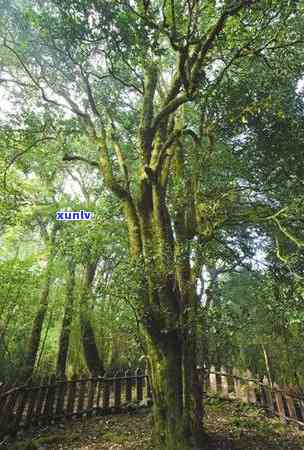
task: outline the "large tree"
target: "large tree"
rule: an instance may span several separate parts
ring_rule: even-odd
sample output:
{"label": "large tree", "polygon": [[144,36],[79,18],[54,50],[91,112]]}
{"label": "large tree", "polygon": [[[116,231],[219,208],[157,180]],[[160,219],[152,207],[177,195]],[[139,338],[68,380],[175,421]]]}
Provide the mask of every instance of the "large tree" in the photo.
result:
{"label": "large tree", "polygon": [[[29,113],[42,117],[46,124],[40,131],[41,137],[55,132],[57,140],[61,140],[64,161],[80,160],[100,169],[106,188],[117,196],[121,204],[129,235],[129,260],[139,287],[133,299],[145,338],[154,400],[154,436],[157,448],[172,450],[204,449],[205,441],[202,432],[202,391],[196,368],[196,315],[198,304],[196,281],[205,246],[221,227],[256,222],[269,222],[276,212],[277,205],[263,197],[242,195],[242,180],[229,186],[222,184],[208,197],[205,187],[210,160],[215,152],[224,150],[214,135],[215,113],[210,120],[214,92],[230,94],[221,90],[221,81],[245,59],[257,55],[263,58],[284,48],[297,48],[302,40],[299,17],[304,7],[300,2],[282,0],[272,1],[237,0],[217,2],[210,0],[146,0],[109,2],[100,0],[27,0],[21,3],[6,0],[1,24],[3,43],[1,54],[1,80],[13,94],[18,108],[17,126],[22,127]],[[288,52],[281,56],[281,65],[289,58]],[[224,166],[220,176],[230,178]],[[242,69],[237,76],[247,77]]]}

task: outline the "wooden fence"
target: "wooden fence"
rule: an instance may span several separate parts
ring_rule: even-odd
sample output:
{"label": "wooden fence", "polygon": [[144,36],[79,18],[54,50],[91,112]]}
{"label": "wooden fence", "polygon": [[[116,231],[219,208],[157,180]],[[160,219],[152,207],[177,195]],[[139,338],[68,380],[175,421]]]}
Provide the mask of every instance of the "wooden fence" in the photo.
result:
{"label": "wooden fence", "polygon": [[[138,369],[133,375],[129,371],[122,375],[118,374],[112,377],[79,378],[75,375],[71,380],[57,379],[53,376],[37,385],[11,386],[0,386],[0,438],[13,437],[21,430],[40,425],[48,425],[66,419],[85,417],[122,412],[135,408],[143,400],[151,398],[151,391],[148,377]],[[238,370],[227,371],[222,367],[219,371],[212,367],[209,372],[199,369],[204,389],[204,396],[216,395],[224,399],[235,399],[263,407],[271,413],[281,416],[288,420],[292,420],[304,426],[304,399],[295,397],[289,392],[285,391],[275,384],[271,387],[266,377],[260,381],[252,378],[251,372],[247,370],[242,376]]]}
{"label": "wooden fence", "polygon": [[234,369],[230,371],[223,368],[217,371],[213,365],[210,369],[204,376],[204,369],[201,370],[205,380],[205,392],[208,396],[213,395],[217,395],[224,399],[236,399],[242,402],[256,405],[262,407],[271,414],[282,417],[286,420],[295,421],[299,426],[304,426],[304,398],[298,397],[293,394],[286,387],[285,389],[275,383],[271,385],[266,376],[259,379],[253,379],[251,371],[247,369],[242,375],[238,369]]}
{"label": "wooden fence", "polygon": [[145,398],[151,398],[150,386],[147,376],[138,369],[133,376],[129,371],[122,376],[118,374],[113,377],[78,378],[74,375],[70,381],[63,379],[57,379],[53,376],[37,385],[11,386],[0,386],[0,438],[8,436],[15,436],[20,430],[39,425],[48,425],[66,419],[76,418],[115,413],[130,409]]}

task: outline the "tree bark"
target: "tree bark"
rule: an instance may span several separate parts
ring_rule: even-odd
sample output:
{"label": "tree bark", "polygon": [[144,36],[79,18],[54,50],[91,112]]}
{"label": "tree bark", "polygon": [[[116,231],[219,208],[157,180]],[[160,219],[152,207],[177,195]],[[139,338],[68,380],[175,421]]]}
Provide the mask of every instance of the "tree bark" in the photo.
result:
{"label": "tree bark", "polygon": [[[166,202],[166,187],[162,184],[163,178],[159,177],[147,167],[141,171],[140,193],[135,203],[127,194],[123,197],[124,209],[129,233],[130,261],[138,271],[139,266],[141,273],[136,307],[146,339],[147,356],[152,388],[154,415],[153,441],[157,450],[196,450],[203,449],[206,439],[203,428],[202,388],[204,382],[198,378],[196,345],[197,341],[197,310],[198,304],[190,261],[191,251],[190,244],[191,236],[186,223],[188,219],[184,203],[177,206],[175,214],[169,212]],[[118,196],[122,195],[120,190]]]}
{"label": "tree bark", "polygon": [[82,312],[81,317],[81,323],[82,341],[86,363],[89,370],[92,375],[104,375],[104,367],[102,359],[100,358],[96,342],[94,330],[90,321],[86,314]]}
{"label": "tree bark", "polygon": [[163,192],[157,187],[153,187],[151,210],[145,206],[140,213],[140,218],[147,285],[146,300],[142,320],[147,339],[147,356],[151,378],[154,412],[154,426],[153,439],[156,449],[177,450],[203,449],[205,437],[203,432],[202,381],[198,378],[196,345],[197,313],[198,302],[190,265],[190,251],[183,223],[175,223],[175,239]]}
{"label": "tree bark", "polygon": [[86,363],[89,370],[92,375],[104,375],[104,365],[102,360],[100,357],[96,341],[94,330],[90,320],[89,303],[92,296],[92,287],[97,265],[97,260],[96,262],[87,264],[85,271],[85,279],[81,297],[80,314],[80,319],[82,342]]}
{"label": "tree bark", "polygon": [[196,368],[196,359],[193,347],[188,340],[183,337],[183,333],[179,329],[168,333],[157,346],[149,345],[149,372],[152,386],[154,427],[153,432],[153,443],[157,449],[178,450],[203,449],[204,437],[202,425],[202,380],[199,380]]}
{"label": "tree bark", "polygon": [[45,277],[45,283],[42,291],[38,310],[35,316],[29,341],[24,360],[24,365],[21,376],[22,381],[25,381],[31,378],[33,375],[35,364],[38,353],[44,321],[46,316],[49,300],[49,295],[52,277],[51,270],[53,257],[52,252],[48,259]]}
{"label": "tree bark", "polygon": [[34,319],[31,333],[25,355],[23,368],[22,368],[20,377],[21,381],[28,381],[33,375],[34,370],[39,348],[44,322],[48,308],[49,300],[49,295],[52,279],[53,262],[56,254],[55,242],[56,236],[59,227],[58,223],[53,226],[50,235],[49,235],[44,226],[40,226],[40,232],[46,244],[50,246],[50,247],[45,274],[45,280],[40,299],[38,310]]}
{"label": "tree bark", "polygon": [[75,286],[75,264],[72,260],[68,265],[68,270],[66,286],[66,300],[64,308],[64,314],[59,341],[59,346],[57,358],[56,372],[57,376],[61,377],[65,377],[66,368],[69,346],[71,327],[73,319],[73,309],[75,293],[74,294]]}

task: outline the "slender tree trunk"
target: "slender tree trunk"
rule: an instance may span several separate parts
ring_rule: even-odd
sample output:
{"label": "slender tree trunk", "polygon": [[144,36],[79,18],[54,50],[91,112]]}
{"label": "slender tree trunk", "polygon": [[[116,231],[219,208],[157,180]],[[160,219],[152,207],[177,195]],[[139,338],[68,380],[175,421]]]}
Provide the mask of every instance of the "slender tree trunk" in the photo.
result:
{"label": "slender tree trunk", "polygon": [[208,311],[204,308],[200,317],[201,317],[201,326],[202,332],[201,332],[199,337],[200,341],[200,346],[199,359],[200,365],[206,369],[206,376],[208,376],[207,374],[210,368],[211,362],[210,363],[209,344],[209,330]]}
{"label": "slender tree trunk", "polygon": [[60,336],[59,341],[59,346],[57,358],[56,372],[59,377],[63,377],[65,376],[68,353],[71,328],[73,317],[73,309],[75,293],[74,294],[75,286],[75,264],[73,261],[68,263],[68,270],[66,286],[66,300],[64,310],[64,314]]}
{"label": "slender tree trunk", "polygon": [[104,365],[102,360],[100,357],[97,345],[94,330],[90,318],[89,304],[92,297],[92,285],[94,278],[97,265],[97,261],[93,263],[87,263],[85,271],[85,279],[81,297],[80,314],[80,320],[82,341],[86,363],[89,370],[92,375],[104,375]]}
{"label": "slender tree trunk", "polygon": [[47,265],[45,279],[45,283],[42,291],[38,310],[35,316],[29,341],[24,360],[24,366],[21,376],[22,380],[27,380],[32,377],[39,348],[42,332],[43,326],[47,311],[48,307],[49,299],[49,295],[51,283],[52,275],[51,276],[52,255],[50,255]]}
{"label": "slender tree trunk", "polygon": [[271,388],[273,387],[273,382],[271,374],[270,364],[268,354],[266,350],[265,346],[263,343],[261,344],[264,358],[265,362],[266,369],[269,381]]}
{"label": "slender tree trunk", "polygon": [[55,244],[56,234],[60,225],[57,222],[53,227],[49,236],[45,228],[41,225],[41,233],[47,245],[51,246],[47,262],[44,285],[42,291],[40,300],[38,310],[35,316],[29,341],[25,354],[23,367],[20,378],[24,381],[30,379],[33,375],[34,370],[40,344],[43,326],[48,308],[50,287],[51,287],[53,263],[56,251],[55,248]]}
{"label": "slender tree trunk", "polygon": [[35,369],[38,373],[40,366],[40,365],[43,355],[45,349],[45,345],[47,340],[51,325],[53,317],[53,312],[55,311],[51,311],[48,317],[48,322],[45,328],[45,332],[43,338],[43,339],[39,347],[39,355],[37,355],[37,360],[35,364]]}

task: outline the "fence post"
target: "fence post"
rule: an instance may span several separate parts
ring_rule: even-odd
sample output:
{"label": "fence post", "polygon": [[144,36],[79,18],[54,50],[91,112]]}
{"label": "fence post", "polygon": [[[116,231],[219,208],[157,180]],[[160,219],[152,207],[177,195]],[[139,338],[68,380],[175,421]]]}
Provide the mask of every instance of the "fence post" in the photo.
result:
{"label": "fence post", "polygon": [[240,380],[240,399],[243,403],[247,403],[249,402],[248,397],[248,384],[247,379],[246,372],[242,371],[241,373]]}
{"label": "fence post", "polygon": [[103,409],[107,410],[109,409],[110,401],[110,389],[109,380],[105,377],[104,376],[103,383]]}
{"label": "fence post", "polygon": [[94,408],[94,400],[96,389],[97,384],[97,380],[96,377],[93,377],[89,382],[88,404],[87,410],[88,409],[87,415],[90,416],[92,416]]}
{"label": "fence post", "polygon": [[115,409],[120,409],[121,403],[121,379],[120,374],[118,371],[115,376],[114,383],[114,405]]}
{"label": "fence post", "polygon": [[98,376],[97,381],[97,392],[96,401],[97,415],[100,412],[101,408],[100,402],[101,400],[102,382],[102,377],[100,376]]}
{"label": "fence post", "polygon": [[256,373],[256,381],[257,379],[256,387],[256,391],[255,389],[256,395],[256,403],[257,405],[262,407],[264,405],[264,401],[263,396],[261,385],[261,378],[258,373],[257,375]]}
{"label": "fence post", "polygon": [[234,388],[236,399],[242,400],[241,399],[241,392],[240,375],[239,370],[235,368],[233,368],[233,378]]}
{"label": "fence post", "polygon": [[[6,385],[4,383],[0,383],[0,399],[3,393],[4,393],[6,389]],[[1,413],[1,409],[0,411]]]}
{"label": "fence post", "polygon": [[77,407],[77,416],[80,418],[84,411],[84,409],[85,393],[86,389],[86,385],[87,383],[84,377],[82,376],[81,376],[78,382],[79,384],[79,395]]}
{"label": "fence post", "polygon": [[152,398],[152,392],[151,388],[150,381],[148,373],[148,369],[146,367],[145,373],[146,389],[147,398]]}
{"label": "fence post", "polygon": [[224,367],[221,367],[221,384],[222,396],[224,399],[228,399],[229,397],[229,392],[227,375],[226,370]]}
{"label": "fence post", "polygon": [[294,399],[291,396],[290,397],[286,391],[284,394],[287,406],[288,412],[289,417],[297,419],[297,414],[294,403]]}
{"label": "fence post", "polygon": [[137,401],[139,401],[139,402],[143,400],[143,382],[142,373],[139,367],[136,371],[136,387],[137,397]]}
{"label": "fence post", "polygon": [[19,402],[16,413],[13,426],[14,431],[14,435],[18,434],[17,433],[21,423],[22,423],[23,415],[26,405],[28,397],[28,384],[23,387],[23,388],[20,392]]}
{"label": "fence post", "polygon": [[[14,409],[15,406],[18,398],[18,394],[19,394],[18,390],[16,389],[7,395],[6,401],[2,410],[2,417],[0,417],[0,424],[1,434],[5,435],[6,434],[10,434],[13,432],[12,425],[12,421]],[[14,389],[16,385],[15,385],[11,387]]]}
{"label": "fence post", "polygon": [[249,403],[256,404],[257,400],[255,389],[255,385],[256,386],[253,380],[252,379],[252,374],[250,370],[248,368],[246,372],[246,376],[248,387],[248,399]]}
{"label": "fence post", "polygon": [[1,416],[4,415],[5,409],[5,405],[7,401],[7,395],[5,395],[5,391],[6,393],[12,386],[7,385],[3,385],[2,390],[0,396],[0,414]]}
{"label": "fence post", "polygon": [[68,387],[67,404],[67,417],[70,417],[74,415],[75,402],[77,390],[77,376],[74,372],[71,379],[68,383]]}
{"label": "fence post", "polygon": [[60,420],[64,415],[65,400],[67,391],[67,379],[65,375],[61,378],[58,378],[57,381],[58,385],[58,389],[57,402],[55,410],[55,420]]}
{"label": "fence post", "polygon": [[44,411],[44,421],[48,423],[52,421],[53,417],[53,410],[57,385],[56,384],[56,379],[55,375],[52,375],[49,379],[47,396],[46,397]]}
{"label": "fence post", "polygon": [[274,408],[272,392],[270,387],[268,378],[265,376],[264,375],[262,390],[266,407],[272,413],[274,412]]}
{"label": "fence post", "polygon": [[204,395],[206,395],[209,389],[210,389],[209,374],[210,376],[209,372],[210,368],[209,370],[204,364],[204,367],[202,369],[202,386]]}
{"label": "fence post", "polygon": [[40,416],[37,413],[37,409],[39,405],[40,395],[40,388],[41,388],[40,384],[37,386],[30,386],[29,389],[29,393],[28,406],[25,421],[25,429],[38,422]]}
{"label": "fence post", "polygon": [[285,410],[282,394],[280,391],[280,387],[278,384],[274,383],[274,394],[277,408],[279,415],[285,417]]}
{"label": "fence post", "polygon": [[[39,386],[37,389],[37,398],[35,410],[35,421],[39,423],[39,419],[40,421],[42,414],[43,416],[43,410],[45,399],[47,392],[47,384],[48,380],[45,376],[44,378],[40,379]],[[31,387],[29,385],[29,392],[31,391]]]}
{"label": "fence post", "polygon": [[210,389],[212,393],[216,394],[217,392],[217,383],[216,379],[215,366],[212,365],[210,368],[209,379]]}
{"label": "fence post", "polygon": [[299,408],[300,406],[301,415],[304,422],[304,400],[300,400],[299,403]]}
{"label": "fence post", "polygon": [[129,370],[128,369],[125,373],[125,398],[126,402],[131,402],[132,400],[132,384],[131,371]]}
{"label": "fence post", "polygon": [[227,375],[228,391],[228,395],[230,399],[230,394],[231,392],[234,393],[234,381],[233,377],[232,368],[227,368]]}

